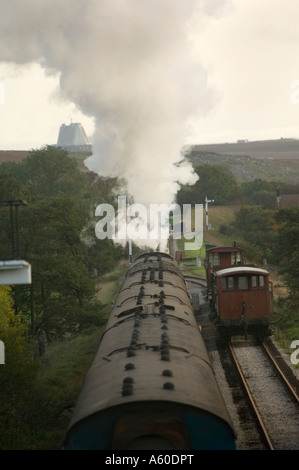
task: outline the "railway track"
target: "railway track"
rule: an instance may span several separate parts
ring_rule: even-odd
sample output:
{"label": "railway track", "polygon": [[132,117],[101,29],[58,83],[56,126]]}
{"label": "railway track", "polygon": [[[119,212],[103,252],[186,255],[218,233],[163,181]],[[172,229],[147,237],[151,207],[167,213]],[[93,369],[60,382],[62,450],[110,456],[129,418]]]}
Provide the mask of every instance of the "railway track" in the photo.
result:
{"label": "railway track", "polygon": [[[229,345],[229,349],[245,389],[264,439],[267,449],[273,450],[277,449],[282,450],[299,450],[299,401],[297,392],[286,376],[286,374],[277,363],[276,359],[270,351],[270,347],[265,344],[264,345],[248,343],[243,340],[235,340]],[[272,366],[275,362],[275,368]]]}
{"label": "railway track", "polygon": [[185,281],[197,286],[202,287],[206,287],[207,283],[206,284],[206,279],[198,276],[184,275],[184,277]]}
{"label": "railway track", "polygon": [[262,342],[262,346],[270,360],[288,389],[293,396],[296,403],[299,405],[299,384],[297,379],[292,372],[285,362],[282,358],[280,353],[276,349],[272,342],[268,337]]}
{"label": "railway track", "polygon": [[211,361],[217,381],[233,423],[237,439],[237,448],[241,450],[262,450],[266,449],[266,445],[262,441],[261,433],[253,416],[252,411],[241,385],[240,380],[233,366],[231,356],[226,346],[217,343],[217,332],[215,324],[210,318],[210,312],[209,305],[206,299],[206,279],[189,275],[184,276],[189,292],[191,293],[196,292],[201,298],[201,306],[199,315],[196,315],[197,321],[202,328],[202,333]]}
{"label": "railway track", "polygon": [[243,385],[253,410],[257,422],[259,426],[266,444],[267,448],[270,450],[274,450],[274,446],[268,433],[261,416],[250,389],[247,383],[246,379],[234,350],[233,346],[229,343],[229,349],[237,369]]}
{"label": "railway track", "polygon": [[[200,313],[197,317],[198,323],[202,325],[202,331],[218,382],[235,427],[238,440],[238,448],[244,450],[261,450],[266,449],[299,450],[299,426],[298,399],[299,391],[297,379],[270,339],[264,341],[263,346],[255,339],[251,341],[238,337],[231,348],[217,342],[215,324],[209,320],[209,308],[205,298],[206,290],[206,280],[196,276],[184,275],[189,292],[201,292],[201,306]],[[284,383],[284,379],[277,373],[281,370],[289,383],[290,392]],[[253,404],[249,403],[248,392],[252,397]],[[238,363],[238,367],[232,358],[233,353]],[[237,369],[239,368],[243,377],[243,381]],[[273,360],[277,365],[274,369]]]}

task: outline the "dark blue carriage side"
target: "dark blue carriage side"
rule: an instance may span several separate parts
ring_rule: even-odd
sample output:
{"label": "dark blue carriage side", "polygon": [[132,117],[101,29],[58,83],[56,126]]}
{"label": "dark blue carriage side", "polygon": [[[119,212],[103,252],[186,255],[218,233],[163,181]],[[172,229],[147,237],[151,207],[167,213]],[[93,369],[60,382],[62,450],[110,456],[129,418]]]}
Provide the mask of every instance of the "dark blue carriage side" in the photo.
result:
{"label": "dark blue carriage side", "polygon": [[193,449],[235,449],[235,438],[230,419],[210,364],[209,357],[195,319],[183,277],[176,262],[167,254],[151,253],[140,256],[129,269],[110,316],[98,350],[81,391],[65,440],[65,449],[152,449],[178,450]]}
{"label": "dark blue carriage side", "polygon": [[[76,424],[69,432],[65,446],[65,450],[155,450],[159,449],[164,450],[235,450],[236,446],[231,430],[225,421],[210,413],[183,405],[171,402],[164,404],[160,402],[151,403],[147,402],[143,402],[134,405],[133,409],[127,408],[109,408],[97,414],[92,415]],[[131,429],[125,436],[120,436],[117,432],[120,427],[119,422],[119,416],[124,414],[129,416]],[[150,434],[140,436],[139,427],[150,429]],[[138,429],[132,429],[132,422],[138,416]],[[149,415],[142,415],[144,409],[148,410]],[[165,411],[169,408],[171,413],[169,417]],[[152,426],[147,426],[150,418]],[[143,420],[140,425],[141,414]]]}

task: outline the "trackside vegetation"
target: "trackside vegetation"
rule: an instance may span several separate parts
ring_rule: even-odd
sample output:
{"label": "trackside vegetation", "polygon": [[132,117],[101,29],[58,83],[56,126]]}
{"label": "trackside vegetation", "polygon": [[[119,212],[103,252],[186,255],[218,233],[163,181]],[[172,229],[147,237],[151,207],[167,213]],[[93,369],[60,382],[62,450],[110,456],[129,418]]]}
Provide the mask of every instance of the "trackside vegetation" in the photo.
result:
{"label": "trackside vegetation", "polygon": [[[107,239],[100,242],[94,235],[95,219],[94,215],[95,207],[103,201],[114,204],[114,195],[120,183],[117,179],[102,178],[90,172],[81,172],[76,163],[63,149],[48,146],[30,152],[28,157],[19,163],[8,162],[0,164],[0,201],[24,201],[18,208],[18,248],[18,257],[29,262],[32,268],[32,284],[7,287],[0,287],[0,339],[5,343],[5,364],[0,365],[0,396],[1,400],[0,421],[0,449],[35,448],[45,447],[47,440],[55,446],[47,433],[57,429],[61,414],[71,398],[65,399],[74,382],[80,384],[82,380],[80,373],[91,359],[88,353],[93,354],[110,307],[96,296],[96,287],[103,276],[115,269],[123,255],[123,249]],[[0,260],[7,260],[13,257],[12,247],[17,243],[16,233],[11,230],[11,215],[8,207],[4,205],[0,207]],[[73,340],[75,353],[72,360],[62,353]],[[85,331],[82,340],[77,343],[79,336]],[[61,352],[53,353],[61,347]],[[49,372],[57,367],[57,372]]]}

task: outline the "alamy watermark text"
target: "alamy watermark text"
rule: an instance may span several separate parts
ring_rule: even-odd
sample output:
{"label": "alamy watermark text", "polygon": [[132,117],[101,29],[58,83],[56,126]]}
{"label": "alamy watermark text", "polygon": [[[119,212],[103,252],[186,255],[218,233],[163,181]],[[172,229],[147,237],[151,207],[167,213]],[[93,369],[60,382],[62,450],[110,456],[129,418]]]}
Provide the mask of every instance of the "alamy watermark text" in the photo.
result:
{"label": "alamy watermark text", "polygon": [[[118,207],[116,212],[111,204],[102,204],[98,205],[95,211],[95,215],[102,218],[97,222],[95,229],[96,237],[101,240],[106,238],[118,241],[130,239],[131,240],[168,240],[170,236],[170,218],[172,214],[171,233],[173,239],[181,239],[183,235],[185,240],[192,240],[194,241],[184,243],[184,250],[196,250],[201,248],[203,241],[203,204],[195,204],[193,210],[190,204],[183,204],[183,211],[178,204],[149,204],[148,208],[144,204],[135,203],[128,206],[126,196],[118,196]],[[192,232],[192,213],[193,212],[194,229]]]}
{"label": "alamy watermark text", "polygon": [[[299,340],[293,340],[291,344],[291,349],[294,349],[296,350],[292,352],[291,357],[291,363],[295,365],[299,364]],[[298,348],[296,349],[294,348]]]}

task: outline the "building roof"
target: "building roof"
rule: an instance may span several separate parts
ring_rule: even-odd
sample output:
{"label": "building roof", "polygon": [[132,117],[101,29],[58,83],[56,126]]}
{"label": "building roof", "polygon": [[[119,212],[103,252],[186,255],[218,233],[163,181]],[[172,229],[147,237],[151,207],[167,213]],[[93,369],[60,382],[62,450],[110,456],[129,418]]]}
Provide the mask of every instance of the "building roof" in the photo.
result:
{"label": "building roof", "polygon": [[88,138],[83,127],[80,123],[71,123],[70,125],[62,124],[60,128],[58,137],[57,146],[65,148],[76,146],[90,146]]}
{"label": "building roof", "polygon": [[286,208],[295,206],[299,204],[299,194],[292,194],[288,195],[281,195],[280,200],[279,207]]}
{"label": "building roof", "polygon": [[239,274],[249,274],[266,275],[270,273],[266,270],[261,268],[243,265],[241,266],[233,267],[219,270],[214,274],[219,277],[220,277],[228,275]]}
{"label": "building roof", "polygon": [[206,248],[206,252],[219,252],[223,253],[228,252],[245,251],[241,248],[236,246],[211,246],[213,247]]}

